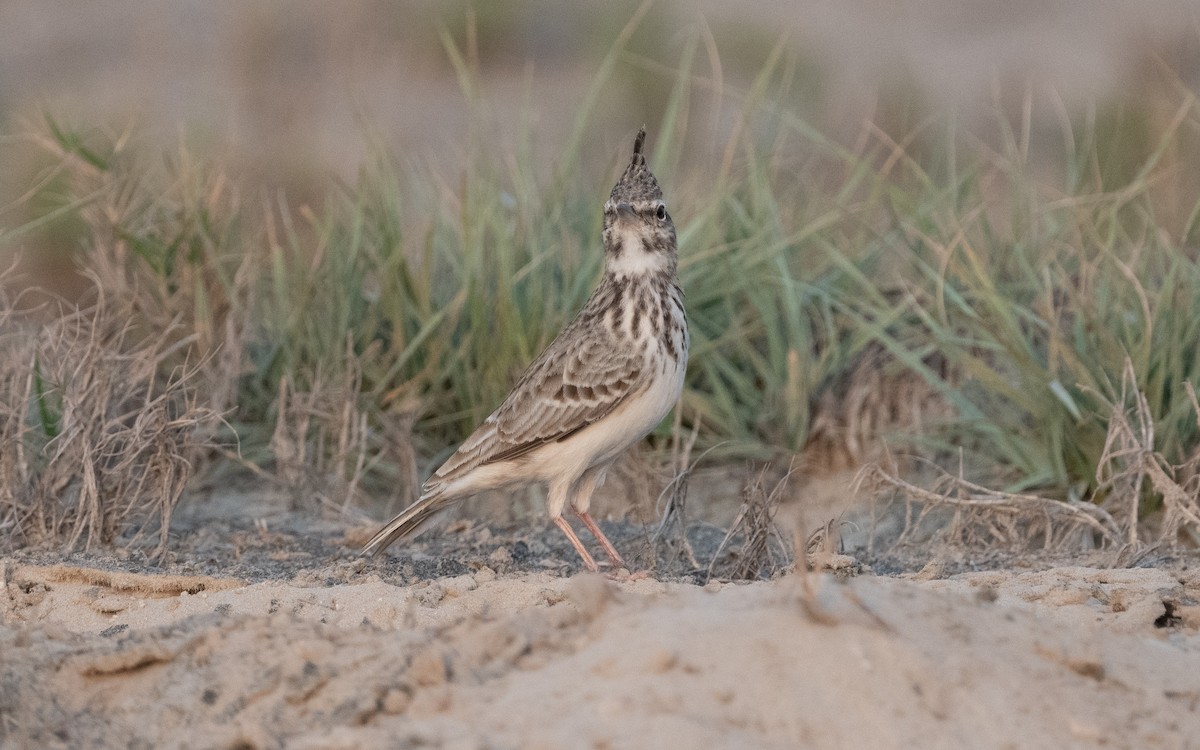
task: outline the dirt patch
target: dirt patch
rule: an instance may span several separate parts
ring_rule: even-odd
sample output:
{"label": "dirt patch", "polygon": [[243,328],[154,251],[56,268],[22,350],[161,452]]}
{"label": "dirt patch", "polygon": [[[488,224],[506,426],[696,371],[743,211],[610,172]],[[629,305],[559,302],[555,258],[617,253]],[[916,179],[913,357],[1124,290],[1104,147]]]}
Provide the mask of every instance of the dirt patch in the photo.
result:
{"label": "dirt patch", "polygon": [[[1148,570],[1059,569],[1028,574],[993,572],[931,582],[862,577],[841,584],[829,576],[810,578],[808,592],[797,577],[744,585],[715,584],[705,587],[646,580],[616,584],[598,576],[476,573],[396,586],[367,571],[336,585],[267,581],[219,591],[164,597],[129,596],[126,606],[100,607],[83,575],[65,582],[57,569],[21,567],[12,578],[44,583],[38,602],[9,596],[0,633],[5,741],[15,746],[346,747],[400,746],[511,747],[611,746],[902,747],[948,747],[1038,744],[1183,747],[1200,729],[1200,638],[1196,609],[1200,577]],[[1176,602],[1181,618],[1161,628],[1165,601]]]}
{"label": "dirt patch", "polygon": [[[242,498],[243,522],[201,503],[181,522],[171,558],[155,564],[139,555],[25,555],[4,559],[0,617],[0,745],[50,747],[731,747],[1185,746],[1200,730],[1200,570],[1177,561],[1168,567],[1118,570],[1074,567],[965,571],[954,561],[894,575],[796,574],[745,584],[716,581],[701,586],[687,569],[621,582],[578,573],[570,548],[542,524],[498,528],[460,523],[376,560],[357,559],[352,548],[371,527],[276,512],[259,498]],[[622,550],[636,550],[642,529],[632,524],[605,524]],[[724,534],[691,533],[698,558],[718,550]]]}

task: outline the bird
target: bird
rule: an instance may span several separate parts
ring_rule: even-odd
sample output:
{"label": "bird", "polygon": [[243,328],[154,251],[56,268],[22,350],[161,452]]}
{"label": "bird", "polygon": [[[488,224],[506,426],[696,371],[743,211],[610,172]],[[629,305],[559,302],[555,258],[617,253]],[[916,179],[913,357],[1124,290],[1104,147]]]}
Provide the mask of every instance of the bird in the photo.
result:
{"label": "bird", "polygon": [[563,514],[570,509],[594,537],[616,570],[627,569],[622,557],[588,512],[592,496],[618,457],[657,426],[681,397],[688,357],[689,337],[683,294],[678,277],[677,233],[657,180],[647,166],[644,151],[646,132],[644,126],[635,137],[632,157],[603,207],[604,274],[580,312],[530,365],[501,404],[423,484],[419,498],[382,527],[363,549],[363,554],[376,555],[394,542],[416,534],[434,515],[468,497],[487,490],[537,483],[546,485],[548,516],[570,541],[588,571],[598,572],[598,565]]}

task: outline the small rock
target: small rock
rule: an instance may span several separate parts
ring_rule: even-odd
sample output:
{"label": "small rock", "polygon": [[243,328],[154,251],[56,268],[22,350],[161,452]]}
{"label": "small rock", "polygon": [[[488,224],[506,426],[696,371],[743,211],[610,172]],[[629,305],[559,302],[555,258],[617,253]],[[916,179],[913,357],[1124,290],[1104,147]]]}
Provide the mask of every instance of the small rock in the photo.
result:
{"label": "small rock", "polygon": [[478,582],[474,576],[467,574],[448,579],[443,580],[440,584],[444,590],[444,597],[454,598],[474,589],[478,588]]}
{"label": "small rock", "polygon": [[482,584],[494,581],[497,577],[496,571],[489,567],[484,566],[475,572],[474,577],[478,584]]}
{"label": "small rock", "polygon": [[945,564],[940,560],[934,559],[927,563],[922,569],[912,576],[912,580],[925,581],[933,580],[944,577]]}
{"label": "small rock", "polygon": [[512,545],[511,554],[511,559],[519,563],[526,561],[532,554],[529,546],[525,541],[521,540]]}
{"label": "small rock", "polygon": [[440,583],[433,583],[423,588],[417,590],[412,594],[417,602],[426,607],[434,607],[440,603],[445,597],[445,590]]}

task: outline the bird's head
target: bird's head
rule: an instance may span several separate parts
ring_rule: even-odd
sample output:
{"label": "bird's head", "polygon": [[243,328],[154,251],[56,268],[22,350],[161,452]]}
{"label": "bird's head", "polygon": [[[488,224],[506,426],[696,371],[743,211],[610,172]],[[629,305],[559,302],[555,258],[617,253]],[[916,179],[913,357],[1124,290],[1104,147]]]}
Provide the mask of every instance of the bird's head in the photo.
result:
{"label": "bird's head", "polygon": [[676,233],[672,219],[662,198],[662,192],[655,178],[646,165],[643,149],[646,133],[643,127],[636,136],[632,159],[613,189],[604,207],[604,225],[603,234],[607,272],[622,276],[644,275],[650,273],[674,273],[676,264]]}

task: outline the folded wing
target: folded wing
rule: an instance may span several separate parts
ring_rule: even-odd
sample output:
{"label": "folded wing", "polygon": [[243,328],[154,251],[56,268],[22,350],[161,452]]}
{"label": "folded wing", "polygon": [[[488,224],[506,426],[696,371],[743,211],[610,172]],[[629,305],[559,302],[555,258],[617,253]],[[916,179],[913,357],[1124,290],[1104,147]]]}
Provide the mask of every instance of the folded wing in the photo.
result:
{"label": "folded wing", "polygon": [[531,366],[506,400],[462,445],[425,484],[426,492],[481,465],[515,459],[548,443],[562,440],[603,418],[629,399],[639,394],[647,385],[645,358],[642,352],[623,347],[614,347],[608,338],[590,338],[572,341],[565,335],[554,342]]}

